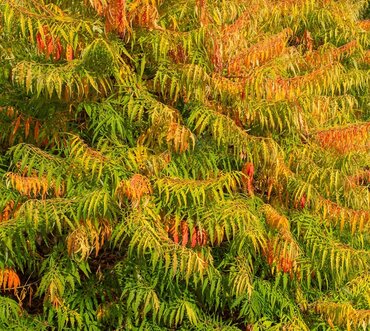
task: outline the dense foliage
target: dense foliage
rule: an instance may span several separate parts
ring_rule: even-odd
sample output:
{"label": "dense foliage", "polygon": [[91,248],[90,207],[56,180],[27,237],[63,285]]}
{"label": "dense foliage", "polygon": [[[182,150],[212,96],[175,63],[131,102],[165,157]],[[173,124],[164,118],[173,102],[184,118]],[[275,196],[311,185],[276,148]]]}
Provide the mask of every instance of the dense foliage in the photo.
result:
{"label": "dense foliage", "polygon": [[0,289],[0,329],[27,330],[370,330],[370,29],[369,0],[0,0]]}

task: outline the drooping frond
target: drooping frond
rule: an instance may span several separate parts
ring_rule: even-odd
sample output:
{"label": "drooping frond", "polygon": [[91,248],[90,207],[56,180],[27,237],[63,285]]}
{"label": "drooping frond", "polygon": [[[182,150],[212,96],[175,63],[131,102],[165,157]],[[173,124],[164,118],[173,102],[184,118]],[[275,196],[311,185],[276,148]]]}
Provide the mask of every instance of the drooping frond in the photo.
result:
{"label": "drooping frond", "polygon": [[355,330],[361,328],[365,329],[369,326],[370,322],[370,310],[357,310],[352,307],[350,303],[321,302],[318,302],[315,307],[317,312],[324,315],[330,322],[331,326],[338,325],[344,327],[348,330]]}

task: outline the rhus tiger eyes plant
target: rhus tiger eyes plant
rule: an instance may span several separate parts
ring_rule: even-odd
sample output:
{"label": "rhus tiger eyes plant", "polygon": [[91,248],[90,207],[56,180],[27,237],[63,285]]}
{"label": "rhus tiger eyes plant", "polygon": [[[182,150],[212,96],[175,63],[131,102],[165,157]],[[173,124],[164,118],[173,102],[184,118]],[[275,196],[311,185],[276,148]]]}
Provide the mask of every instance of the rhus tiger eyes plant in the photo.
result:
{"label": "rhus tiger eyes plant", "polygon": [[370,330],[370,21],[368,0],[175,0],[0,0],[0,330]]}

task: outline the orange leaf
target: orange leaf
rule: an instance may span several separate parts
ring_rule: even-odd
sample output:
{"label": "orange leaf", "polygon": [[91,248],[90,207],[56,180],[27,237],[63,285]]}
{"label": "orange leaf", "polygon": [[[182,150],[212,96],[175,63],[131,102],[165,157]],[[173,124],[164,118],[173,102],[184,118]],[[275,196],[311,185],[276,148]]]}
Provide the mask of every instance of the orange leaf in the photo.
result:
{"label": "orange leaf", "polygon": [[13,135],[18,131],[20,124],[21,120],[21,116],[17,116],[19,117],[16,119],[13,131]]}
{"label": "orange leaf", "polygon": [[194,226],[191,236],[191,247],[194,248],[197,244],[197,231],[195,227]]}
{"label": "orange leaf", "polygon": [[186,222],[182,222],[181,226],[182,228],[182,246],[186,246],[188,242],[189,238],[189,228]]}
{"label": "orange leaf", "polygon": [[73,49],[71,45],[67,45],[66,50],[66,60],[68,61],[72,61],[73,59]]}

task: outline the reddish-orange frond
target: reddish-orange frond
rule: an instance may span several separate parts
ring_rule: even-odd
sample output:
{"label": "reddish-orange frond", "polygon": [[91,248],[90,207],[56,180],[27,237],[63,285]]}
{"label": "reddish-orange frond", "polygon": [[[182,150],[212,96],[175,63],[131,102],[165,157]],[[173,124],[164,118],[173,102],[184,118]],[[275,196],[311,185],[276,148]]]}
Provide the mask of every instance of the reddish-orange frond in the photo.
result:
{"label": "reddish-orange frond", "polygon": [[367,123],[356,124],[345,127],[337,128],[333,128],[326,130],[319,131],[314,134],[314,139],[322,148],[329,149],[333,150],[341,154],[345,154],[351,151],[368,151],[370,148],[370,122],[365,122]]}
{"label": "reddish-orange frond", "polygon": [[161,29],[157,22],[159,18],[158,11],[157,7],[153,4],[146,1],[141,0],[137,0],[130,4],[130,10],[128,16],[129,20],[131,21],[134,26],[138,26],[151,29],[157,29],[155,28]]}
{"label": "reddish-orange frond", "polygon": [[366,20],[363,20],[358,22],[359,27],[360,27],[365,30],[368,31],[370,31],[370,19]]}
{"label": "reddish-orange frond", "polygon": [[242,168],[242,172],[244,175],[242,178],[242,182],[245,190],[246,189],[247,189],[249,194],[252,195],[254,190],[253,185],[254,167],[253,163],[249,162],[248,162],[244,164]]}
{"label": "reddish-orange frond", "polygon": [[131,201],[132,201],[134,205],[138,205],[141,199],[144,195],[148,195],[152,193],[152,187],[148,178],[140,174],[135,174],[128,180],[122,180],[116,190],[116,194],[121,202],[125,196]]}
{"label": "reddish-orange frond", "polygon": [[334,47],[329,49],[322,52],[320,50],[312,52],[307,53],[305,57],[306,61],[313,66],[319,66],[334,63],[341,60],[345,56],[351,55],[359,46],[358,41],[354,40],[338,48]]}
{"label": "reddish-orange frond", "polygon": [[300,254],[300,249],[293,236],[290,231],[290,227],[288,219],[284,216],[279,214],[271,205],[264,205],[263,210],[265,214],[267,223],[270,229],[277,230],[277,233],[270,233],[267,245],[263,253],[267,260],[267,262],[271,267],[272,272],[280,272],[289,273],[292,278],[298,271],[298,258]]}
{"label": "reddish-orange frond", "polygon": [[286,47],[287,42],[288,38],[292,35],[292,30],[288,28],[278,34],[266,39],[259,43],[251,47],[244,52],[229,60],[228,71],[229,75],[234,75],[239,76],[241,71],[250,69],[260,65],[278,56],[283,53]]}
{"label": "reddish-orange frond", "polygon": [[12,269],[10,268],[6,268],[4,269],[0,269],[0,286],[4,291],[7,290],[14,290],[15,293],[17,289],[21,284],[20,279],[16,272]]}
{"label": "reddish-orange frond", "polygon": [[7,177],[9,185],[19,192],[22,195],[24,195],[30,198],[35,198],[40,196],[44,200],[48,194],[52,194],[57,197],[63,196],[64,190],[64,185],[58,185],[54,182],[50,182],[46,177],[32,176],[24,176],[14,173],[7,173]]}
{"label": "reddish-orange frond", "polygon": [[183,246],[187,246],[193,248],[200,246],[207,246],[208,236],[205,230],[200,228],[196,226],[189,227],[189,224],[185,221],[177,222],[173,219],[167,227],[168,234],[175,243]]}
{"label": "reddish-orange frond", "polygon": [[370,227],[370,212],[366,210],[356,210],[344,207],[337,204],[329,200],[323,198],[317,201],[317,209],[321,211],[323,219],[330,222],[335,224],[335,225],[339,224],[341,230],[343,230],[346,226],[350,228],[353,234],[357,230],[361,232],[364,231],[369,231]]}
{"label": "reddish-orange frond", "polygon": [[0,222],[9,220],[9,219],[13,217],[16,211],[19,209],[20,205],[19,202],[16,206],[14,201],[9,201],[5,206],[2,211],[0,209]]}
{"label": "reddish-orange frond", "polygon": [[105,25],[108,32],[112,31],[116,31],[118,34],[122,35],[126,33],[130,28],[129,23],[127,19],[126,0],[89,0],[90,5],[94,8],[98,15],[105,17]]}

